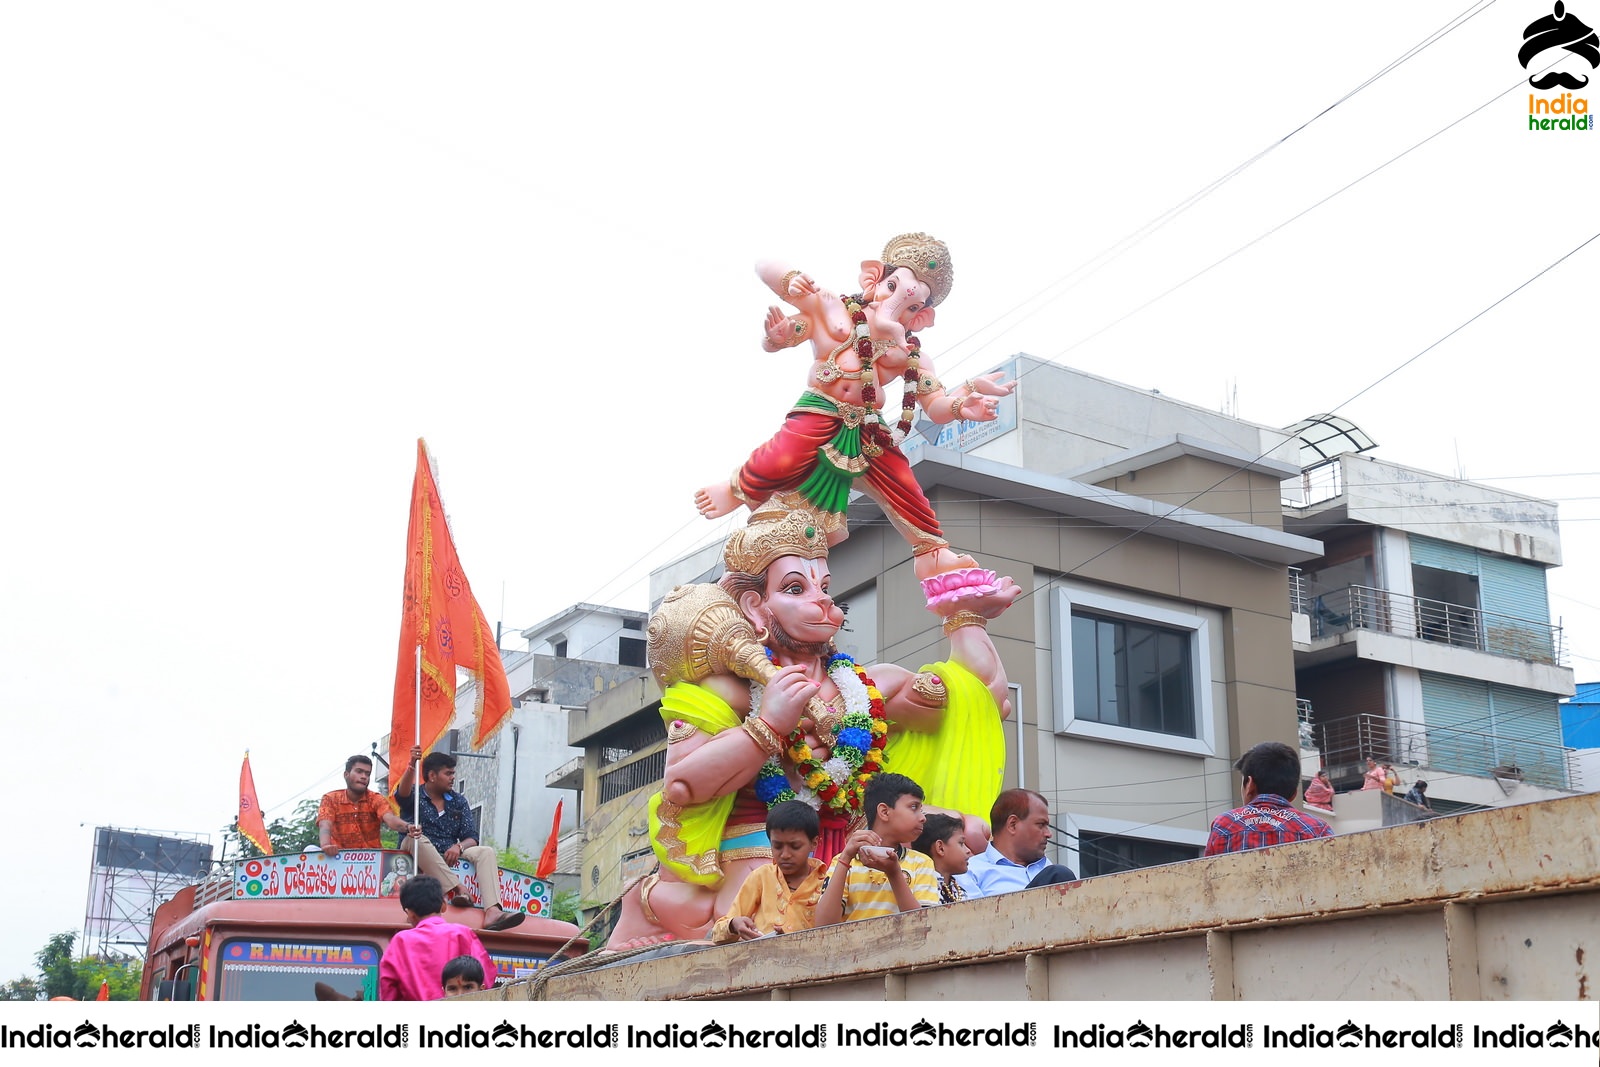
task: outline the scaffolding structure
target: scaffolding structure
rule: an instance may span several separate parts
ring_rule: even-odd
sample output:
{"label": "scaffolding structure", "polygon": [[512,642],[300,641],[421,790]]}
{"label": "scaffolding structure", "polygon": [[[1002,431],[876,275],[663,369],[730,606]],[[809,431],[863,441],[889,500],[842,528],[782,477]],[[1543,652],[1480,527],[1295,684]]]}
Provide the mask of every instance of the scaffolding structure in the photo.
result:
{"label": "scaffolding structure", "polygon": [[113,956],[143,953],[148,942],[150,925],[156,907],[184,886],[203,880],[210,873],[212,850],[208,834],[158,832],[140,829],[96,827],[81,948],[83,955]]}

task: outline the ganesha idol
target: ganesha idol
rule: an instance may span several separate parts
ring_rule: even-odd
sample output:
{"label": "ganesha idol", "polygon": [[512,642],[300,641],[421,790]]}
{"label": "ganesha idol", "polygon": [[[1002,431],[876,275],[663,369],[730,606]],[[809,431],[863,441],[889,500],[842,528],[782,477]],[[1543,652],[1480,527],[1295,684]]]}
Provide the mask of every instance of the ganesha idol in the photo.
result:
{"label": "ganesha idol", "polygon": [[661,712],[668,736],[663,787],[649,802],[649,827],[659,868],[629,888],[609,948],[700,938],[729,907],[748,873],[771,859],[764,826],[768,806],[796,798],[817,807],[823,830],[816,856],[826,864],[863,822],[862,793],[872,774],[887,768],[910,776],[923,787],[930,807],[985,816],[1000,791],[1004,760],[1003,718],[1009,714],[1006,675],[985,625],[1005,611],[1022,591],[1009,577],[988,582],[991,590],[939,606],[949,644],[948,658],[915,671],[891,664],[861,667],[833,646],[844,616],[831,597],[827,537],[822,517],[791,495],[779,494],[728,539],[724,550],[725,574],[718,583],[677,587],[648,624],[648,657],[663,688]]}
{"label": "ganesha idol", "polygon": [[[847,536],[845,516],[851,489],[858,488],[881,505],[888,519],[911,546],[930,607],[995,593],[995,576],[969,557],[953,552],[899,445],[911,429],[918,406],[934,424],[995,419],[1000,398],[1012,394],[1016,382],[1001,383],[1001,372],[972,377],[951,388],[940,381],[915,332],[933,326],[936,306],[946,299],[953,283],[953,267],[945,244],[921,232],[890,239],[880,259],[861,262],[860,294],[842,297],[819,288],[808,274],[771,261],[756,265],[763,282],[796,313],[769,308],[763,346],[769,353],[809,342],[812,356],[806,387],[771,440],[758,448],[727,482],[705,486],[695,495],[696,508],[708,519],[729,514],[742,504],[756,509],[778,492],[796,491],[817,514],[832,544]],[[897,380],[903,385],[897,419],[883,413],[884,389]]]}

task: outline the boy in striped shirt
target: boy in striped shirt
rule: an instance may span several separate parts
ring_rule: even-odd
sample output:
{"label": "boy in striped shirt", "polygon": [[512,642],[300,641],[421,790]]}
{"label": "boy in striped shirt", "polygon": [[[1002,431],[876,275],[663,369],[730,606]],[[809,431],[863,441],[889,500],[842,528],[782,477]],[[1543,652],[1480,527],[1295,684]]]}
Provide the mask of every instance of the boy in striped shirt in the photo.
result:
{"label": "boy in striped shirt", "polygon": [[831,864],[815,914],[815,926],[903,912],[940,904],[937,874],[929,857],[906,847],[920,837],[925,819],[922,808],[923,789],[908,777],[893,773],[878,773],[867,786],[864,799],[867,828],[854,832]]}

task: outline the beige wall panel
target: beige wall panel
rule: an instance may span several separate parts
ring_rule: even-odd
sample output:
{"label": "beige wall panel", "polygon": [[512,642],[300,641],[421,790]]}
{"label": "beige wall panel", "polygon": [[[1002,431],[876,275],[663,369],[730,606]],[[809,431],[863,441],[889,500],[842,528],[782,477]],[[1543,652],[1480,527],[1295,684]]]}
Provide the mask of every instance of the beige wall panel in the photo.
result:
{"label": "beige wall panel", "polygon": [[1292,651],[1290,647],[1287,617],[1263,615],[1244,610],[1235,610],[1225,614],[1221,628],[1226,656],[1226,676],[1228,680],[1282,690],[1292,696],[1296,690]]}
{"label": "beige wall panel", "polygon": [[[1045,791],[1057,788],[1059,769],[1053,722],[1053,711],[1052,651],[1041,647],[1034,652],[1034,672],[1026,702],[1037,723],[1033,729],[1023,731],[1033,750],[1030,754],[1025,783],[1027,787]],[[1006,780],[1009,788],[1018,784],[1012,768],[1008,764]]]}
{"label": "beige wall panel", "polygon": [[[1240,999],[1327,1000],[1443,1000],[1449,997],[1446,945],[1441,911],[1432,910],[1324,923],[1293,924],[1267,930],[1236,931],[1232,936],[1234,980]],[[1329,876],[1352,876],[1354,872],[1329,872]]]}
{"label": "beige wall panel", "polygon": [[978,554],[980,538],[981,503],[979,499],[963,492],[955,491],[947,487],[936,486],[928,493],[944,537],[956,550],[972,554]]}
{"label": "beige wall panel", "polygon": [[1475,909],[1481,997],[1492,1000],[1594,1000],[1600,991],[1600,914],[1593,895],[1577,894],[1553,898],[1537,898],[1486,905]]}
{"label": "beige wall panel", "polygon": [[[1287,620],[1290,614],[1287,569],[1282,565],[1249,561],[1197,545],[1175,544],[1182,598],[1199,602],[1241,608]],[[1288,646],[1288,633],[1287,628],[1278,640],[1281,645]]]}
{"label": "beige wall panel", "polygon": [[1296,748],[1298,744],[1298,729],[1293,692],[1253,685],[1230,683],[1228,687],[1228,702],[1234,713],[1230,720],[1228,746],[1234,760],[1254,744],[1264,741],[1278,741]]}
{"label": "beige wall panel", "polygon": [[1204,936],[1191,937],[1135,942],[1058,954],[1048,958],[1050,1000],[1144,1001],[1151,1000],[1211,1000],[1211,977]]}
{"label": "beige wall panel", "polygon": [[887,542],[890,538],[897,553],[903,542],[893,530],[885,526],[872,525],[853,528],[847,540],[830,551],[829,560],[832,584],[841,590],[852,589],[869,582],[875,582],[890,563],[886,558]]}
{"label": "beige wall panel", "polygon": [[930,630],[934,637],[942,637],[938,629],[939,620],[927,611],[925,595],[909,561],[888,571],[879,582],[879,608],[880,648],[887,650],[898,644],[914,638],[925,644],[930,638],[923,633]]}
{"label": "beige wall panel", "polygon": [[1007,501],[986,500],[980,503],[981,526],[978,559],[981,566],[993,567],[992,558],[1029,561],[1034,566],[1048,570],[1060,570],[1060,522],[1056,516]]}
{"label": "beige wall panel", "polygon": [[[908,974],[905,978],[905,1000],[1021,1001],[1027,999],[1024,958],[1018,957],[1003,963]],[[975,1020],[944,1020],[951,1025],[986,1025]]]}
{"label": "beige wall panel", "polygon": [[1251,486],[1251,505],[1255,523],[1275,529],[1283,529],[1282,489],[1281,482],[1269,475],[1254,473],[1250,476]]}
{"label": "beige wall panel", "polygon": [[1168,597],[1179,597],[1180,585],[1178,543],[1148,534],[1135,534],[1130,537],[1128,531],[1076,525],[1070,520],[1063,523],[1061,534],[1061,566],[1063,571],[1077,577],[1145,591]]}
{"label": "beige wall panel", "polygon": [[1102,484],[1121,492],[1144,497],[1170,507],[1180,507],[1264,525],[1272,524],[1281,528],[1281,508],[1275,498],[1268,514],[1260,516],[1253,515],[1254,489],[1250,475],[1217,461],[1195,456],[1181,456],[1142,469],[1131,475],[1122,475]]}

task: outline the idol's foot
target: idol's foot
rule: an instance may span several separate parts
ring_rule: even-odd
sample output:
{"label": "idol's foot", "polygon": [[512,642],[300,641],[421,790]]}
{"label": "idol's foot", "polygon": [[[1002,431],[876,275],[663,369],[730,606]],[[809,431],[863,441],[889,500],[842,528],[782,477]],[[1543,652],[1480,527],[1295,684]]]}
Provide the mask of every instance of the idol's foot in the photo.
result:
{"label": "idol's foot", "polygon": [[651,947],[676,940],[669,932],[657,935],[646,935],[608,944],[603,951],[612,952],[618,952]]}
{"label": "idol's foot", "polygon": [[932,551],[923,553],[915,557],[915,573],[917,578],[924,581],[951,572],[977,568],[976,560],[964,554],[957,554],[946,546]]}
{"label": "idol's foot", "polygon": [[740,504],[729,484],[722,483],[707,486],[697,491],[694,500],[697,509],[704,518],[715,519],[731,514]]}

